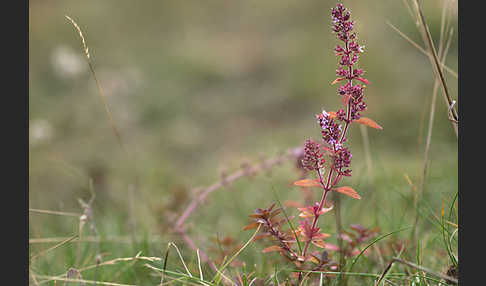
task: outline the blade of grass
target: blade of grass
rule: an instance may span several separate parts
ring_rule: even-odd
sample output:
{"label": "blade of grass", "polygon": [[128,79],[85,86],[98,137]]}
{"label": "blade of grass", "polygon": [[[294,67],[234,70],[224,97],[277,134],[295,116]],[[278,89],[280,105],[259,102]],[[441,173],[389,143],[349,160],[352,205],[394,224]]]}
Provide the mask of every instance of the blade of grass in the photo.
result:
{"label": "blade of grass", "polygon": [[441,222],[442,232],[442,236],[444,244],[446,248],[448,254],[454,266],[457,266],[457,261],[453,253],[452,254],[452,250],[450,247],[450,243],[449,245],[446,233],[446,228],[447,228],[445,224],[445,209],[444,202],[443,200],[442,211]]}
{"label": "blade of grass", "polygon": [[198,261],[198,266],[200,274],[200,279],[203,280],[204,280],[203,274],[201,266],[201,261],[199,253],[199,249],[196,250]]}
{"label": "blade of grass", "polygon": [[65,244],[66,244],[75,239],[79,236],[77,235],[75,235],[45,250],[41,251],[38,253],[32,256],[31,256],[30,260],[32,261],[37,258],[44,255],[49,252]]}
{"label": "blade of grass", "polygon": [[[421,266],[420,265],[422,264],[421,259],[421,244],[420,240],[417,240],[416,255],[416,257],[417,265]],[[423,278],[420,278],[422,282],[423,283],[425,284],[426,283]],[[424,276],[426,276],[426,274],[427,273],[423,272]],[[400,258],[399,256],[398,258]]]}
{"label": "blade of grass", "polygon": [[454,230],[450,237],[449,242],[450,247],[452,250],[452,241],[454,237],[454,235],[458,232],[458,228]]}
{"label": "blade of grass", "polygon": [[[419,45],[416,43],[402,32],[392,24],[388,21],[386,21],[387,26],[388,25],[394,30],[402,37],[419,50],[419,51],[428,56],[428,52]],[[441,63],[441,66],[453,76],[454,76],[457,80],[458,76],[457,72],[456,72],[449,67],[443,63]]]}
{"label": "blade of grass", "polygon": [[392,232],[386,234],[379,237],[375,239],[362,250],[352,261],[352,263],[349,269],[349,272],[351,272],[354,266],[358,260],[368,248],[377,242],[389,236],[394,234],[411,228],[413,226],[408,226]]}
{"label": "blade of grass", "polygon": [[[313,271],[297,270],[293,270],[293,272],[306,272],[315,273],[330,274],[337,275],[341,273],[342,275],[351,276],[366,277],[375,278],[379,278],[381,274],[365,273],[346,272],[320,271]],[[410,276],[411,277],[414,278],[412,277],[422,278],[435,282],[445,285],[450,285],[445,282],[436,279],[431,277],[423,277],[419,275],[414,274],[402,273],[390,273],[389,276],[394,279],[408,280]]]}
{"label": "blade of grass", "polygon": [[[450,222],[450,221],[452,214],[454,205],[457,199],[458,193],[458,191],[457,191],[454,197],[450,206],[449,211],[448,220],[445,221],[445,223],[448,223],[447,228],[447,233],[449,233],[449,225],[451,225],[451,223],[454,227],[454,224]],[[458,231],[458,227],[459,226],[455,225],[456,229],[454,230],[452,234],[450,234],[450,238],[448,241],[448,247],[451,251],[452,256],[453,256],[455,261],[457,262],[457,260],[452,252],[452,241],[454,238],[455,233]],[[457,264],[456,265],[457,267]]]}
{"label": "blade of grass", "polygon": [[181,261],[187,273],[191,278],[193,277],[186,265],[186,264],[178,248],[175,243],[171,242],[169,242],[169,245],[173,246],[176,250]]}
{"label": "blade of grass", "polygon": [[242,285],[244,286],[248,286],[248,276],[246,270],[246,264],[244,264],[243,266]]}
{"label": "blade of grass", "polygon": [[290,221],[282,204],[280,200],[279,201],[278,193],[275,189],[273,185],[272,188],[275,198],[277,201],[286,219],[286,220],[290,227],[296,240],[300,252],[302,252],[302,248],[301,243],[296,233],[295,229]]}
{"label": "blade of grass", "polygon": [[[237,286],[233,281],[223,274],[220,270],[216,269],[217,275],[219,275],[219,277],[221,277],[225,279],[229,282],[230,282],[231,285]],[[215,285],[218,285],[220,282],[221,281],[217,281]]]}
{"label": "blade of grass", "polygon": [[253,240],[256,235],[259,231],[261,227],[261,224],[260,224],[252,236],[232,257],[218,270],[218,274],[213,278],[211,282],[215,281],[215,285],[218,285],[221,279],[220,276],[226,267],[243,251]]}
{"label": "blade of grass", "polygon": [[170,250],[170,243],[168,243],[165,254],[161,276],[160,286],[161,284],[162,286],[165,277],[165,273],[167,266],[168,257]]}
{"label": "blade of grass", "polygon": [[29,268],[29,275],[30,275],[32,280],[36,286],[39,286],[39,284],[35,276]]}
{"label": "blade of grass", "polygon": [[[450,206],[449,211],[448,221],[450,224],[451,217],[453,212],[453,208],[458,196],[458,192],[457,190]],[[456,226],[457,228],[457,225]]]}
{"label": "blade of grass", "polygon": [[[37,278],[41,278],[48,279],[49,282],[50,280],[49,279],[53,279],[55,281],[76,282],[93,284],[94,285],[118,286],[138,286],[134,284],[125,284],[110,282],[81,279],[73,279],[61,277],[56,277],[44,275],[36,275]],[[43,284],[46,280],[39,282],[39,284]]]}
{"label": "blade of grass", "polygon": [[[441,223],[441,219],[435,214],[433,209],[428,203],[426,200],[420,200],[418,206],[417,204],[417,208],[422,216],[423,217],[427,219],[431,224],[435,226],[440,230],[442,230]],[[450,235],[451,233],[448,229],[444,230]]]}
{"label": "blade of grass", "polygon": [[435,272],[426,268],[404,260],[397,258],[393,258],[393,261],[396,262],[400,263],[419,270],[423,271],[440,278],[453,283],[458,284],[458,280],[452,277],[446,275],[440,274],[442,273]]}
{"label": "blade of grass", "polygon": [[278,271],[277,272],[278,266],[276,263],[275,265],[273,277],[274,286],[280,286],[277,275]]}
{"label": "blade of grass", "polygon": [[[182,279],[189,280],[184,282],[189,283],[196,285],[200,285],[200,284],[205,285],[210,285],[210,282],[206,281],[194,276],[190,276],[184,273],[180,272],[176,272],[164,269],[161,269],[145,262],[144,266],[150,269],[158,272],[162,272],[175,276],[179,276],[178,278],[169,276],[170,275],[165,276],[168,278],[182,280]],[[173,281],[169,281],[159,285],[167,285],[171,283]],[[189,281],[194,281],[195,283],[199,283],[199,284],[195,284]]]}
{"label": "blade of grass", "polygon": [[[386,279],[387,272],[391,271],[392,267],[393,269],[393,265],[394,264],[390,263],[385,270],[378,281],[375,285],[376,286],[378,286],[381,280],[386,280],[385,277]],[[402,254],[405,248],[405,244],[404,246],[403,244],[397,256],[399,258]]]}
{"label": "blade of grass", "polygon": [[[150,257],[140,256],[137,256],[133,257],[127,257],[117,258],[107,261],[100,263],[98,263],[78,269],[79,273],[89,270],[108,265],[114,265],[120,262],[130,262],[136,260],[140,260],[152,262],[156,261],[160,261],[163,260],[159,257]],[[52,281],[59,278],[64,278],[66,277],[66,273],[56,276],[51,276],[51,278],[47,280],[44,280],[38,284],[42,284],[46,282]]]}

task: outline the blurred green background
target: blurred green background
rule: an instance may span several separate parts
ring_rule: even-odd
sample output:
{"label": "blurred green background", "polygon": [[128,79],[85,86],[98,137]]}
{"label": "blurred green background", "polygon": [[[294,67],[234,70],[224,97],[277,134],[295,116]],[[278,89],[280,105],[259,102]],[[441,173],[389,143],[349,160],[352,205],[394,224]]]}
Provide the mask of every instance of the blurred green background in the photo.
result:
{"label": "blurred green background", "polygon": [[[88,179],[93,179],[96,194],[94,216],[100,235],[162,235],[162,242],[143,248],[145,255],[162,255],[167,241],[179,239],[170,233],[170,226],[194,196],[194,188],[207,186],[220,178],[221,172],[237,170],[243,162],[256,163],[263,157],[271,157],[289,148],[301,145],[306,138],[319,138],[319,129],[313,115],[323,110],[338,110],[341,102],[332,83],[338,63],[333,50],[338,41],[331,32],[330,10],[337,2],[309,0],[224,1],[220,0],[198,1],[47,1],[29,0],[29,204],[31,208],[72,212],[82,212],[77,199],[89,200]],[[359,41],[366,48],[359,62],[371,83],[365,91],[368,109],[363,115],[380,123],[385,130],[368,129],[373,169],[367,170],[361,130],[358,126],[351,127],[350,142],[353,153],[353,175],[344,184],[354,186],[364,199],[360,201],[343,198],[343,224],[360,223],[367,226],[379,225],[383,233],[413,224],[412,191],[405,178],[406,173],[416,184],[422,171],[425,140],[434,79],[433,70],[428,58],[386,25],[387,20],[423,47],[420,34],[402,1],[342,1],[351,11]],[[275,168],[268,174],[240,180],[228,188],[217,191],[188,219],[188,231],[203,250],[211,247],[211,237],[229,235],[242,241],[251,234],[240,230],[248,220],[247,215],[257,207],[267,207],[275,198],[272,190],[277,191],[281,200],[299,200],[300,192],[289,184],[300,176],[291,162]],[[447,108],[438,94],[425,197],[438,216],[443,198],[449,203],[457,190],[457,140],[446,115]],[[29,238],[60,237],[76,234],[78,230],[77,218],[30,213]],[[99,81],[128,153],[122,151],[111,128],[83,54],[79,36],[65,15],[72,17],[83,31]],[[423,2],[424,13],[436,43],[439,37],[443,0]],[[70,248],[45,257],[40,272],[56,274],[68,270]],[[457,72],[457,2],[454,2],[452,25],[455,29],[446,64]],[[107,244],[103,248],[112,257],[136,255],[139,245],[123,248]],[[436,230],[424,217],[420,235],[431,245],[435,244]],[[457,100],[457,79],[446,73],[446,79],[453,97]],[[260,244],[247,254],[248,261],[259,261]],[[322,220],[322,227],[331,234],[335,223]],[[30,244],[32,254],[49,246],[42,244]],[[446,267],[434,255],[432,267]],[[188,257],[194,253],[181,245]]]}

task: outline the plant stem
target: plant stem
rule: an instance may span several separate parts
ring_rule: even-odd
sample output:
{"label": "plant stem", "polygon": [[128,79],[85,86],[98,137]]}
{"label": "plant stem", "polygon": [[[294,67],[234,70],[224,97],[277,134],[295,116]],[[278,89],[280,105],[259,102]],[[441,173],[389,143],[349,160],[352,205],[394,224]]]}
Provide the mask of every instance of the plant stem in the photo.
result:
{"label": "plant stem", "polygon": [[[340,201],[337,195],[336,196],[337,199],[334,200],[335,208],[335,217],[337,232],[337,239],[339,250],[339,266],[341,269],[344,265],[344,259],[343,242],[342,235],[343,231],[340,207]],[[345,126],[341,137],[339,141],[339,145],[343,143],[348,130],[349,126],[351,122],[351,108],[353,98],[351,97],[347,104],[346,117]],[[342,279],[341,273],[338,277],[339,285],[342,285],[346,283],[346,281]],[[351,76],[353,74],[353,70],[352,66],[349,66],[349,72]],[[352,87],[352,79],[349,79],[349,83]],[[348,50],[348,43],[346,43],[346,50]]]}
{"label": "plant stem", "polygon": [[444,96],[446,101],[449,108],[448,112],[450,117],[452,118],[451,122],[457,138],[458,134],[458,120],[459,120],[457,112],[454,106],[453,101],[449,93],[441,67],[439,62],[439,58],[436,52],[429,29],[424,17],[420,6],[418,0],[414,1],[417,11],[418,17],[423,27],[424,32],[430,52],[430,56],[431,62],[436,72],[437,76],[440,80]]}
{"label": "plant stem", "polygon": [[[320,184],[324,186],[323,190],[324,190],[323,195],[320,202],[318,210],[314,217],[311,229],[314,229],[317,223],[320,213],[321,210],[324,205],[327,195],[327,194],[331,187],[330,188],[331,179],[333,172],[333,168],[330,168],[330,170],[328,174],[327,181],[325,187],[324,185],[323,178],[320,169],[317,170],[319,176]],[[302,252],[302,256],[306,257],[305,256],[309,245],[312,240],[312,238],[305,242],[306,243]]]}
{"label": "plant stem", "polygon": [[[318,210],[314,217],[311,229],[314,229],[320,216],[320,212],[323,207],[328,193],[332,188],[337,181],[338,180],[333,180],[331,185],[331,180],[333,175],[334,169],[331,164],[330,169],[327,178],[325,186],[324,181],[320,169],[317,170],[320,182],[323,187],[324,192],[319,205]],[[349,126],[351,122],[351,112],[352,98],[350,98],[347,104],[346,118],[344,127],[343,132],[338,144],[342,144],[344,140]],[[341,220],[340,221],[340,214],[337,214],[339,217],[336,218],[338,227],[338,240],[341,240],[340,235],[342,231]],[[312,240],[312,236],[306,243],[302,252],[302,256],[306,257],[305,256],[309,245]],[[346,41],[345,46],[345,52],[349,57],[351,53],[349,51],[349,41]],[[353,72],[352,64],[349,67],[349,75],[352,76]],[[352,78],[347,81],[352,85]],[[334,151],[336,151],[336,144],[333,144]],[[340,243],[342,244],[342,240]]]}

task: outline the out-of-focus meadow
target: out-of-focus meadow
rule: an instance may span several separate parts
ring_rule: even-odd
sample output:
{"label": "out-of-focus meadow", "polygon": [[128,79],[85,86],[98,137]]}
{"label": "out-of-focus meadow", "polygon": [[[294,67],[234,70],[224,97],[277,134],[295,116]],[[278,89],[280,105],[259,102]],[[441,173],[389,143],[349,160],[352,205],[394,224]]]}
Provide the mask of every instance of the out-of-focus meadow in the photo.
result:
{"label": "out-of-focus meadow", "polygon": [[[135,255],[140,250],[144,255],[162,257],[169,241],[175,241],[189,261],[195,262],[196,255],[170,228],[194,197],[198,187],[205,187],[220,179],[222,174],[238,170],[245,161],[252,165],[294,147],[301,146],[306,138],[319,139],[319,127],[313,116],[323,110],[338,110],[341,102],[333,85],[337,63],[333,50],[338,41],[331,33],[330,10],[337,2],[276,0],[268,1],[47,1],[29,0],[29,208],[74,213],[84,212],[77,199],[88,201],[91,195],[89,185],[91,178],[96,196],[93,205],[93,216],[98,235],[107,240],[100,243],[69,243],[49,252],[31,264],[37,274],[60,275],[72,267],[78,268],[96,263],[95,255],[101,253],[104,260]],[[364,90],[368,109],[364,114],[381,124],[384,130],[368,129],[370,159],[366,157],[362,130],[354,125],[350,131],[353,174],[345,183],[355,188],[363,198],[359,201],[342,197],[343,225],[360,224],[370,227],[379,226],[381,235],[411,225],[415,221],[414,192],[406,177],[418,186],[422,169],[434,76],[428,57],[404,39],[385,22],[390,22],[423,47],[422,39],[403,1],[343,1],[344,5],[351,10],[359,40],[366,47],[359,62],[371,84]],[[186,221],[186,230],[202,250],[216,258],[214,238],[230,236],[243,245],[252,233],[241,230],[254,208],[267,207],[275,200],[275,191],[281,200],[301,200],[301,191],[290,183],[300,177],[294,162],[287,161],[273,169],[236,182],[212,193]],[[439,93],[432,134],[429,169],[426,178],[418,234],[423,265],[444,272],[449,266],[440,230],[432,221],[441,214],[442,203],[449,205],[458,189],[457,140],[447,116],[447,107]],[[46,249],[56,243],[38,243],[35,239],[73,236],[79,232],[79,217],[29,212],[30,255]],[[97,279],[149,285],[158,281],[141,262],[132,267],[105,268]],[[83,53],[79,35],[64,15],[72,17],[83,31],[97,76],[126,150],[122,150],[113,131]],[[434,41],[438,42],[443,1],[424,1],[423,7]],[[237,258],[249,267],[264,272],[266,259],[260,254],[263,244],[255,243]],[[445,64],[457,71],[457,28]],[[457,100],[457,79],[446,72],[446,80],[453,98]],[[319,221],[325,233],[335,233],[334,218]],[[168,268],[182,268],[172,252]],[[393,236],[406,240],[411,237],[408,230]],[[129,239],[132,243],[109,240],[113,236]],[[85,272],[82,277],[95,279],[95,274]],[[451,26],[458,27],[456,11]],[[85,235],[94,235],[86,225]],[[364,262],[359,270],[368,271]]]}

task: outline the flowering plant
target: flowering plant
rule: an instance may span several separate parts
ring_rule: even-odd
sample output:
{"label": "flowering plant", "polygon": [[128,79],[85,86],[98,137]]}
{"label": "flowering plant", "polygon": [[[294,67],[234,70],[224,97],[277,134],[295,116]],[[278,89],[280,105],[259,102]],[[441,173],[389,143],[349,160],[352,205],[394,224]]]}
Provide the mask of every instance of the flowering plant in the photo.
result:
{"label": "flowering plant", "polygon": [[[317,265],[310,270],[323,270],[327,267],[336,266],[328,258],[327,252],[309,252],[308,249],[311,244],[317,247],[327,249],[324,239],[331,235],[322,232],[318,226],[318,220],[320,216],[330,211],[332,206],[326,207],[326,199],[329,191],[336,191],[356,199],[362,198],[353,188],[344,186],[336,187],[343,177],[348,177],[352,175],[351,165],[352,153],[346,145],[349,127],[354,121],[374,128],[383,129],[372,120],[361,116],[361,112],[365,111],[367,107],[364,101],[364,90],[369,81],[363,77],[364,70],[356,67],[360,55],[364,50],[364,46],[359,45],[354,28],[354,21],[350,20],[350,13],[341,3],[332,9],[331,15],[333,23],[332,30],[342,43],[337,45],[334,54],[340,58],[336,73],[338,77],[332,84],[343,82],[337,89],[337,93],[341,97],[344,108],[340,109],[336,112],[321,110],[323,111],[315,116],[321,129],[322,139],[318,142],[310,139],[306,140],[304,145],[301,166],[308,171],[316,173],[318,178],[314,180],[304,179],[294,182],[295,185],[303,187],[318,187],[323,191],[320,201],[308,206],[298,208],[300,220],[297,229],[293,228],[287,216],[283,219],[278,216],[283,209],[274,209],[275,204],[266,209],[258,209],[250,216],[255,221],[244,228],[251,229],[261,225],[261,234],[256,238],[271,237],[279,244],[265,248],[263,252],[277,251],[302,269],[305,262],[312,261]],[[287,221],[292,228],[286,231],[282,230],[282,226]],[[296,242],[299,246],[299,251],[293,249]]]}

